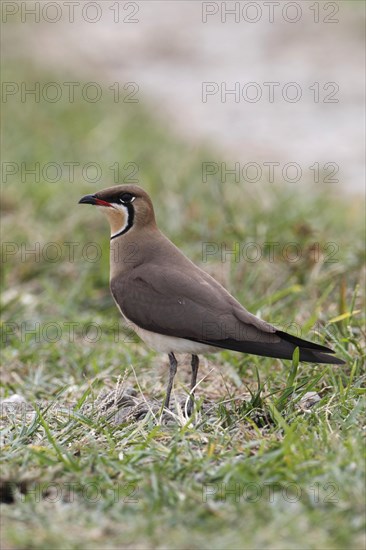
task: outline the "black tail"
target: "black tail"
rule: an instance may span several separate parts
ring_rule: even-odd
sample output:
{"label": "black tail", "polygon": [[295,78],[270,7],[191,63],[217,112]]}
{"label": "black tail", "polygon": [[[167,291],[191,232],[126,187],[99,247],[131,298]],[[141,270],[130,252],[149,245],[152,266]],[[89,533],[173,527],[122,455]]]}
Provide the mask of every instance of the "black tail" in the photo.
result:
{"label": "black tail", "polygon": [[[250,340],[237,340],[230,338],[220,340],[200,341],[206,344],[225,349],[262,356],[284,359],[291,359],[295,348],[299,346],[300,356],[300,361],[325,364],[335,364],[344,365],[344,361],[332,355],[336,352],[324,346],[310,342],[294,336],[282,331],[277,330],[273,333],[265,333],[261,332],[261,337],[258,341]],[[278,342],[276,337],[280,337],[280,341]]]}
{"label": "black tail", "polygon": [[294,336],[282,331],[277,330],[276,334],[280,336],[286,343],[293,345],[293,350],[297,347],[299,347],[300,353],[300,360],[303,361],[314,362],[328,364],[346,364],[343,360],[327,354],[334,354],[335,352],[331,349],[325,346],[313,343]]}

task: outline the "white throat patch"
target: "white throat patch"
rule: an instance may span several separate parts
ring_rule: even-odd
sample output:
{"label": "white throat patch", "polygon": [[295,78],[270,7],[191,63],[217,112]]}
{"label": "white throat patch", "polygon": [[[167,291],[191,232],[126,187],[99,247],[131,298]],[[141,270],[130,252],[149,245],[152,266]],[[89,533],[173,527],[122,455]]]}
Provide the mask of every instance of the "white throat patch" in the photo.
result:
{"label": "white throat patch", "polygon": [[125,223],[116,231],[113,233],[111,233],[111,238],[115,237],[117,235],[125,230],[128,224],[129,220],[129,214],[127,206],[122,204],[114,204],[113,207],[114,208],[118,210],[121,210],[124,214]]}

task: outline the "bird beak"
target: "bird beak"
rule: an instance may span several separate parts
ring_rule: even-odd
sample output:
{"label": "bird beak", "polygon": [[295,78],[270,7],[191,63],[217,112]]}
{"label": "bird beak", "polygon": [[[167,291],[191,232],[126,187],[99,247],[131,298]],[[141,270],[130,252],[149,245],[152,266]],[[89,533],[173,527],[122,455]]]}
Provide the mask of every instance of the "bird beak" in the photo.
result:
{"label": "bird beak", "polygon": [[89,194],[91,195],[86,195],[79,200],[78,203],[81,204],[90,204],[100,206],[111,207],[112,205],[108,202],[100,199],[95,196],[97,195],[93,195]]}

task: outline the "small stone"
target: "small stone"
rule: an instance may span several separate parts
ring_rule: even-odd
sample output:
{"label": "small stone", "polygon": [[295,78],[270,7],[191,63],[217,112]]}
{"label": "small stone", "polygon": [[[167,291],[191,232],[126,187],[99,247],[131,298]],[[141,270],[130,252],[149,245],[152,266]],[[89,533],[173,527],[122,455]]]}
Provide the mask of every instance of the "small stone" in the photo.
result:
{"label": "small stone", "polygon": [[304,394],[302,398],[300,400],[298,404],[298,407],[302,410],[306,412],[310,412],[310,409],[317,403],[322,399],[320,397],[316,392],[312,391]]}

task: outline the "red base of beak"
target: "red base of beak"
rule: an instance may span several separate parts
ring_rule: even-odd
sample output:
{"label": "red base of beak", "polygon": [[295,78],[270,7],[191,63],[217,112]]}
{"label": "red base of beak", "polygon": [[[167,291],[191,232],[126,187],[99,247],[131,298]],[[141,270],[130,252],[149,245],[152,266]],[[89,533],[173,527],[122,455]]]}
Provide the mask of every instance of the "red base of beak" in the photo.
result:
{"label": "red base of beak", "polygon": [[101,206],[109,207],[113,206],[108,202],[97,198],[95,200],[95,204]]}
{"label": "red base of beak", "polygon": [[112,207],[112,204],[99,198],[94,195],[86,195],[79,200],[79,204],[89,204],[102,206],[107,207]]}

